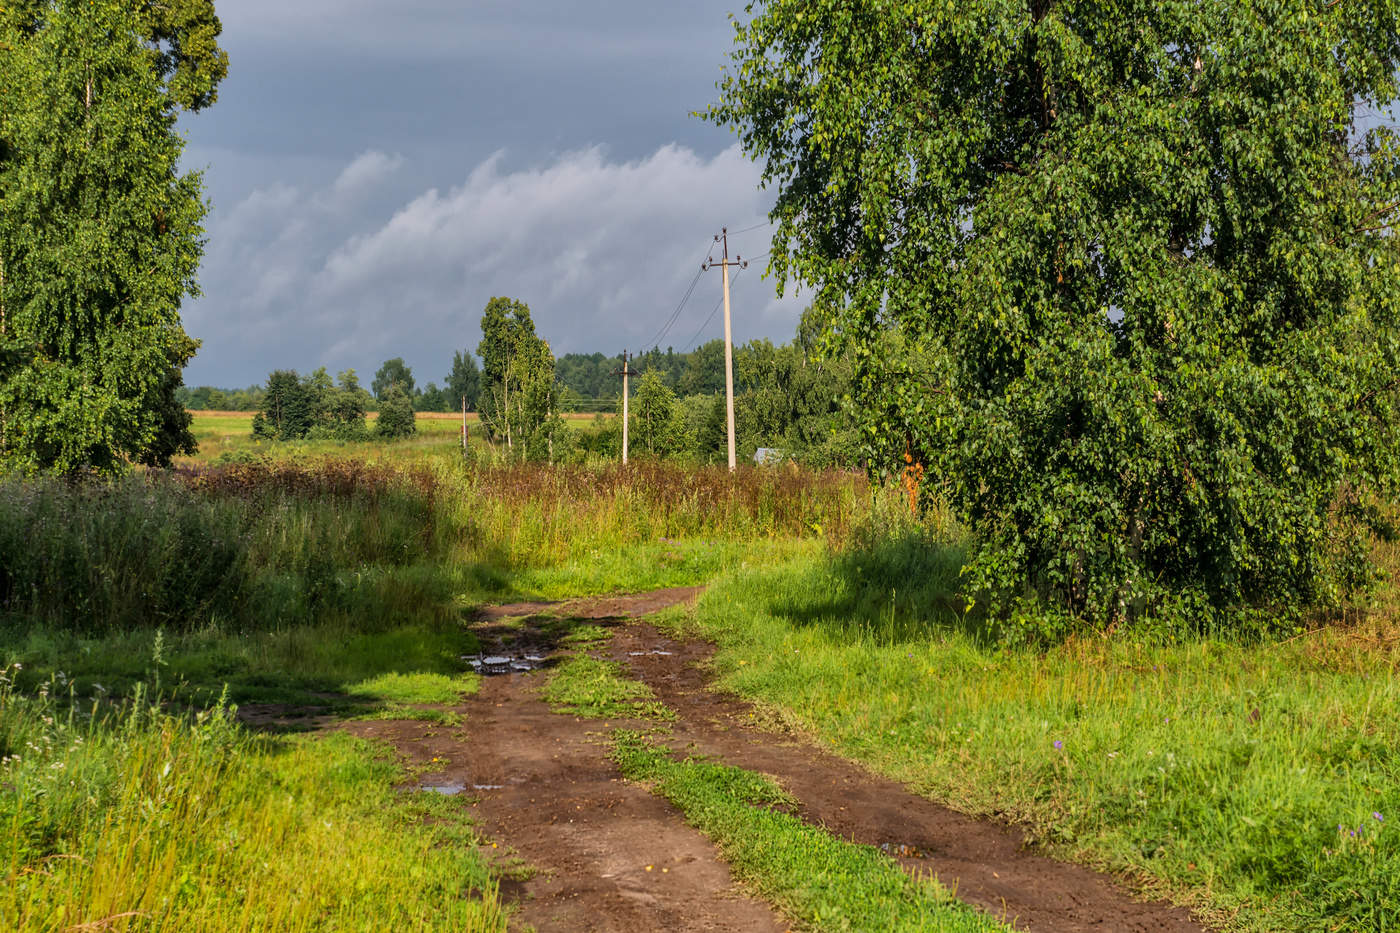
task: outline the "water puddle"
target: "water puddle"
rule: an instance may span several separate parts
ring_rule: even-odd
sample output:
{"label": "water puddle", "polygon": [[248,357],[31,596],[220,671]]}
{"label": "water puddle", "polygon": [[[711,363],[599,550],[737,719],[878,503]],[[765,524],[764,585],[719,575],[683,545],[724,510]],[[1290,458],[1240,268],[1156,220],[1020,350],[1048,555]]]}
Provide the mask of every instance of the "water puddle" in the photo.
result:
{"label": "water puddle", "polygon": [[651,656],[672,656],[672,652],[657,648],[645,651],[631,651],[627,653],[632,657]]}
{"label": "water puddle", "polygon": [[512,655],[488,655],[462,656],[461,660],[465,661],[475,672],[488,676],[531,671],[539,668],[548,660],[547,656],[531,653]]}
{"label": "water puddle", "polygon": [[504,788],[504,785],[496,784],[472,784],[474,790],[499,790]]}
{"label": "water puddle", "polygon": [[422,785],[422,789],[426,791],[434,792],[444,796],[455,796],[462,793],[465,789],[465,784],[458,782],[450,782],[452,783]]}
{"label": "water puddle", "polygon": [[885,853],[897,858],[910,858],[921,859],[926,858],[926,853],[914,846],[906,844],[900,844],[882,843],[879,848]]}

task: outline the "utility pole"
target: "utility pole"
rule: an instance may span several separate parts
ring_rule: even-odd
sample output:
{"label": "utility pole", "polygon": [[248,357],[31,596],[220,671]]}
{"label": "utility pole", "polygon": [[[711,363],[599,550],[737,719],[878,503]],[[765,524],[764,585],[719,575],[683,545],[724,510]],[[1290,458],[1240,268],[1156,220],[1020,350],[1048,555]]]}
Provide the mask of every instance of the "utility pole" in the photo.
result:
{"label": "utility pole", "polygon": [[614,375],[621,375],[623,380],[622,403],[622,463],[625,467],[628,462],[629,440],[629,377],[632,373],[629,366],[629,354],[625,349],[622,355],[622,369],[614,371]]}
{"label": "utility pole", "polygon": [[468,434],[466,397],[464,394],[461,399],[462,413],[462,445],[464,456],[468,451]]}
{"label": "utility pole", "polygon": [[[730,472],[736,469],[735,414],[734,395],[732,335],[730,305],[729,270],[730,264],[744,268],[748,265],[738,254],[731,263],[727,251],[727,228],[722,228],[722,234],[715,237],[715,242],[722,243],[722,259],[719,264],[722,270],[725,347],[726,403],[728,464]],[[711,260],[701,267],[705,270],[713,268],[716,264]]]}

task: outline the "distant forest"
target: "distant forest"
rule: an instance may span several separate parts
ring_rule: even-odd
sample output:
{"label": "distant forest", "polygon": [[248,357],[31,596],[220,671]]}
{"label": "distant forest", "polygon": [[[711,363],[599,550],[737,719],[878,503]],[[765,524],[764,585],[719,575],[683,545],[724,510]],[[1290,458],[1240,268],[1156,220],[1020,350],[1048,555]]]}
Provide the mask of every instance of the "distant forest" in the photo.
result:
{"label": "distant forest", "polygon": [[[596,352],[591,354],[569,353],[556,358],[556,382],[560,387],[560,408],[572,412],[612,411],[621,392],[621,354],[609,356]],[[716,339],[685,353],[656,348],[632,357],[631,367],[635,374],[655,369],[668,387],[679,396],[711,395],[724,392],[724,341]],[[258,411],[265,402],[266,385],[253,385],[245,388],[183,387],[176,391],[178,400],[189,410]],[[460,411],[461,400],[444,387],[452,382],[450,373],[441,389],[434,381],[423,387],[414,386],[409,393],[416,411],[431,412]],[[736,393],[747,389],[741,374],[740,358],[773,351],[773,344],[761,339],[735,348]],[[635,396],[639,382],[634,378],[630,389]],[[368,410],[377,410],[373,399],[366,401]],[[475,399],[469,399],[469,408],[475,409]]]}

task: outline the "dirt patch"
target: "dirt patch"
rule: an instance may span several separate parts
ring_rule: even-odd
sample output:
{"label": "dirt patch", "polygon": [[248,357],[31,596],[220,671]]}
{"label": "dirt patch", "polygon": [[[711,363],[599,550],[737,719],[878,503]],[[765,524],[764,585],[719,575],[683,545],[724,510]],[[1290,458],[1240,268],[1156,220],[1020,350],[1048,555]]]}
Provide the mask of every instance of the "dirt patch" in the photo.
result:
{"label": "dirt patch", "polygon": [[783,931],[788,927],[767,905],[747,895],[735,882],[713,843],[687,825],[673,807],[639,787],[621,780],[609,756],[603,724],[552,713],[536,696],[540,674],[499,676],[485,681],[480,695],[455,708],[464,716],[464,727],[447,729],[406,722],[352,722],[344,727],[353,734],[389,741],[412,762],[432,769],[419,778],[423,784],[460,792],[485,836],[498,841],[503,868],[512,853],[536,871],[532,877],[503,886],[501,893],[519,899],[518,926],[530,925],[541,931]]}
{"label": "dirt patch", "polygon": [[[528,878],[502,882],[501,895],[519,904],[513,925],[545,931],[760,931],[784,931],[789,927],[768,905],[750,895],[734,880],[713,843],[686,824],[678,810],[641,787],[622,780],[609,756],[608,731],[621,723],[644,729],[648,724],[624,722],[602,723],[553,713],[537,696],[543,674],[509,674],[484,680],[480,694],[453,708],[463,716],[463,726],[448,728],[414,722],[391,721],[347,723],[347,732],[391,743],[410,763],[423,769],[418,783],[464,799],[483,835],[500,846],[489,851],[507,873],[516,857],[535,872]],[[554,650],[564,630],[552,624],[560,618],[622,622],[635,615],[694,599],[699,589],[685,589],[557,603],[524,603],[483,609],[475,631],[489,650],[507,650],[529,645],[540,651]]]}
{"label": "dirt patch", "polygon": [[943,884],[954,886],[958,897],[1026,930],[1065,933],[1108,930],[1129,933],[1200,933],[1205,929],[1185,910],[1165,903],[1136,901],[1107,875],[1028,851],[1023,834],[1013,827],[978,820],[936,804],[832,754],[755,727],[754,707],[735,697],[711,691],[701,665],[714,651],[708,644],[670,639],[649,624],[634,622],[615,631],[609,651],[680,715],[668,743],[675,749],[716,757],[726,763],[773,776],[801,802],[800,816],[840,837],[883,848],[913,872],[935,873]]}

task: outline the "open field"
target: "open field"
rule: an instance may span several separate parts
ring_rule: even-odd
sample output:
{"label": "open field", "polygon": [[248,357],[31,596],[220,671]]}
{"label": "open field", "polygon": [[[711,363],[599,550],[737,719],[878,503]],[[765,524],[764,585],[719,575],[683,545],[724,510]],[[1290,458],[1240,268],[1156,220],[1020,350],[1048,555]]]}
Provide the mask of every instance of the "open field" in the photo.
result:
{"label": "open field", "polygon": [[[752,469],[728,472],[653,463],[565,468],[465,465],[455,449],[457,421],[423,418],[444,428],[398,444],[280,446],[273,459],[209,468],[210,450],[172,475],[136,475],[110,484],[4,480],[0,491],[0,817],[8,824],[0,927],[26,930],[311,929],[383,927],[502,930],[510,911],[541,929],[578,929],[577,900],[626,929],[713,923],[751,929],[1081,929],[1086,909],[1121,917],[1121,929],[1386,930],[1400,922],[1400,687],[1400,632],[1389,587],[1363,612],[1278,644],[1121,633],[1039,649],[1006,647],[960,610],[961,531],[937,512],[916,522],[900,511],[899,496],[848,474]],[[200,413],[196,429],[248,450],[240,415]],[[541,668],[485,678],[494,652]],[[1394,546],[1378,552],[1390,572],[1400,568]],[[654,599],[605,597],[663,589]]]}
{"label": "open field", "polygon": [[[230,459],[254,457],[284,459],[300,459],[312,456],[354,457],[358,459],[403,461],[433,454],[449,454],[460,450],[461,414],[422,412],[415,413],[416,433],[414,437],[391,441],[373,440],[362,442],[318,441],[272,442],[252,437],[253,412],[215,411],[194,411],[192,428],[200,450],[195,456],[179,458],[177,462],[187,464],[205,464]],[[485,453],[488,447],[481,432],[479,415],[468,412],[467,424],[472,449]],[[577,430],[585,430],[595,422],[593,414],[564,414],[564,423]],[[372,429],[378,412],[369,412],[367,418]],[[613,414],[604,414],[605,419],[614,418]]]}

